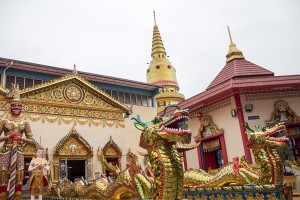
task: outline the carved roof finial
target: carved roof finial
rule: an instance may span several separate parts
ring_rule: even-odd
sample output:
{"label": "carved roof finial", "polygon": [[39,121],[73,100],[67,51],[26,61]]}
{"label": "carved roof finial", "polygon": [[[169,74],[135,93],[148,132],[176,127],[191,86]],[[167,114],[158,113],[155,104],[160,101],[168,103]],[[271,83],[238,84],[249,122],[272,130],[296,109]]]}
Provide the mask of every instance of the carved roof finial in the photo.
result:
{"label": "carved roof finial", "polygon": [[71,130],[71,133],[74,134],[76,133],[76,127],[75,129],[76,125],[74,124]]}
{"label": "carved roof finial", "polygon": [[235,44],[233,43],[231,33],[229,27],[230,26],[227,26],[228,32],[230,39],[229,51],[228,52],[226,56],[227,59],[226,62],[229,62],[235,59],[244,59],[243,53],[238,49],[237,48]]}
{"label": "carved roof finial", "polygon": [[110,134],[110,140],[109,141],[111,145],[113,142],[112,136]]}
{"label": "carved roof finial", "polygon": [[74,64],[73,72],[72,70],[73,75],[77,75],[78,73],[76,69],[76,64]]}

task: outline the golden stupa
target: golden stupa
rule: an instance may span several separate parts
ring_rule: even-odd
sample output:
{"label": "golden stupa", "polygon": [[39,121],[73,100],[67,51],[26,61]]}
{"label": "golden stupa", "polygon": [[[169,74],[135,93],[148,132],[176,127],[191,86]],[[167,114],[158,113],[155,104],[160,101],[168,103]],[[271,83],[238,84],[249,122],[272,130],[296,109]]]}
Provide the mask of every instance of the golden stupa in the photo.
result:
{"label": "golden stupa", "polygon": [[165,49],[157,25],[156,26],[155,11],[154,13],[154,27],[153,31],[152,50],[151,55],[152,59],[149,66],[147,70],[147,82],[153,84],[158,85],[162,87],[162,89],[158,95],[156,95],[157,111],[159,114],[167,106],[171,104],[178,104],[184,100],[184,94],[178,93],[179,89],[176,76],[176,71],[174,67],[167,58]]}

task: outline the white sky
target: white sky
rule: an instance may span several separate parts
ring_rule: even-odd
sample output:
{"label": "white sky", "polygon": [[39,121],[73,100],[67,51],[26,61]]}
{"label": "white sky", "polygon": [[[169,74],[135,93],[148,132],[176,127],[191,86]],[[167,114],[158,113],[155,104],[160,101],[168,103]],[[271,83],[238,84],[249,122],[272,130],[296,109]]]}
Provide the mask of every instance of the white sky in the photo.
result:
{"label": "white sky", "polygon": [[203,91],[224,66],[229,43],[229,39],[226,26],[230,26],[234,42],[243,53],[246,59],[279,75],[299,74],[300,42],[300,0],[255,0],[251,1],[233,0],[209,0],[205,1],[195,0],[186,1],[172,0],[78,0],[0,0],[0,57],[8,58],[52,66],[72,69],[75,62],[78,70],[134,80],[146,82],[146,71],[151,58],[151,50],[153,26],[153,9],[156,10],[157,23],[168,55],[177,72],[177,77],[182,93],[188,98]]}

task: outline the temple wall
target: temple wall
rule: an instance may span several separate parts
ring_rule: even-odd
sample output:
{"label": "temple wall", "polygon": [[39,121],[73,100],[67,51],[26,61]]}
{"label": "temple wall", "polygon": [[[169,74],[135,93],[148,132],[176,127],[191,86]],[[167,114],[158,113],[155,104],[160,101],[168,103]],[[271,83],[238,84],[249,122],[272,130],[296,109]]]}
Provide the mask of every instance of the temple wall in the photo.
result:
{"label": "temple wall", "polygon": [[[110,138],[111,135],[113,140],[121,149],[122,153],[121,165],[124,170],[126,166],[126,155],[129,147],[133,153],[137,154],[137,151],[146,151],[139,147],[139,140],[141,131],[138,130],[134,127],[133,122],[130,118],[135,117],[140,114],[143,121],[151,121],[156,114],[156,108],[152,107],[133,106],[133,113],[130,117],[125,119],[125,128],[117,127],[119,128],[114,127],[90,126],[77,124],[75,128],[78,133],[93,147],[93,157],[92,161],[93,167],[93,176],[95,172],[102,172],[102,168],[97,158],[97,153],[98,147],[103,148]],[[41,142],[44,147],[49,149],[49,157],[51,161],[53,158],[53,149],[61,139],[71,131],[73,124],[69,124],[61,123],[63,124],[45,122],[37,121],[38,122],[28,121],[30,122],[34,138],[39,142]],[[143,163],[142,157],[138,155],[139,157],[139,163]]]}
{"label": "temple wall", "polygon": [[[197,149],[194,149],[186,152],[187,165],[188,169],[191,168],[199,168],[199,164],[198,157]],[[197,136],[199,128],[200,128],[200,121],[196,118],[194,118],[190,120],[188,126],[189,124],[189,128],[192,132],[192,136],[191,143],[195,143],[194,138],[196,136]]]}
{"label": "temple wall", "polygon": [[[263,94],[245,95],[241,95],[241,99],[242,105],[244,108],[246,104],[253,104],[253,108],[252,112],[245,112],[245,110],[243,107],[245,123],[246,122],[248,122],[249,126],[252,128],[259,124],[263,126],[267,125],[266,124],[266,121],[269,121],[274,110],[274,105],[278,100],[282,100],[287,102],[289,105],[290,109],[292,109],[299,117],[300,115],[300,98],[299,94],[298,94],[294,92],[288,92],[286,93],[275,93]],[[259,116],[259,119],[249,120],[248,117],[251,116]],[[252,153],[252,159],[254,163],[254,158]]]}
{"label": "temple wall", "polygon": [[[230,104],[218,109],[213,110],[210,112],[205,113],[205,115],[211,115],[212,119],[219,129],[224,128],[224,135],[226,146],[227,151],[228,161],[231,161],[233,157],[240,156],[244,155],[242,140],[238,123],[238,117],[232,117],[231,114],[232,104],[234,103],[234,99],[232,97]],[[198,157],[197,150],[193,150],[188,152],[187,153],[188,168],[199,168]],[[193,135],[192,141],[194,138],[198,133],[200,126],[200,122],[197,118],[193,118],[195,119],[190,120],[189,126],[192,131]]]}

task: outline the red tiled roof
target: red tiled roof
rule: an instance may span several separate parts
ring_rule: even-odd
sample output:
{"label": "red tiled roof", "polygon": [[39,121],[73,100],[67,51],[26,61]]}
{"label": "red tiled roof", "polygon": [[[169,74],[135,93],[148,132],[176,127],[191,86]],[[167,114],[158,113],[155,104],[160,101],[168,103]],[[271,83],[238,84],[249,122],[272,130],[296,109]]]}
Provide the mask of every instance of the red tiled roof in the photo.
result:
{"label": "red tiled roof", "polygon": [[244,59],[235,59],[225,64],[227,65],[224,66],[224,67],[206,89],[207,90],[208,90],[230,79],[238,77],[251,77],[256,76],[254,77],[261,76],[274,76],[274,73],[268,70],[250,62]]}
{"label": "red tiled roof", "polygon": [[[287,91],[300,90],[300,75],[289,75],[285,76],[272,76],[242,77],[238,78],[230,79],[217,85],[216,86],[198,94],[180,103],[179,106],[183,109],[189,108],[191,112],[194,111],[201,107],[205,107],[206,106],[227,98],[233,95],[233,93],[238,92],[242,94],[251,93],[256,93],[267,92],[274,91],[272,92]],[[171,108],[168,112],[172,112]]]}

